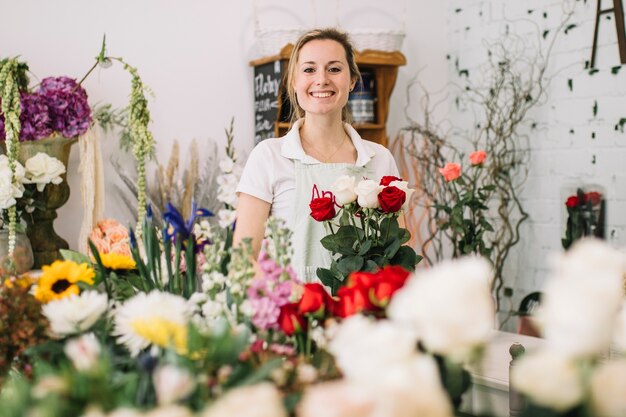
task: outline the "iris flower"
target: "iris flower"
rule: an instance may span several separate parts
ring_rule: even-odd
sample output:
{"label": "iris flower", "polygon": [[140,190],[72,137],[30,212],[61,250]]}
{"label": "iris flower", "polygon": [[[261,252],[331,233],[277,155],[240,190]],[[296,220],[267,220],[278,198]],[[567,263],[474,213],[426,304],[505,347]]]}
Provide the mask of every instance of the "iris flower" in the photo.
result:
{"label": "iris flower", "polygon": [[[197,218],[213,216],[212,212],[203,208],[198,208],[195,201],[192,206],[192,213],[189,219],[186,222],[182,215],[174,206],[169,203],[166,204],[166,210],[163,217],[167,224],[165,231],[165,240],[171,240],[177,236],[178,234],[184,243],[192,236],[193,226]],[[203,246],[209,242],[200,242],[198,243]]]}

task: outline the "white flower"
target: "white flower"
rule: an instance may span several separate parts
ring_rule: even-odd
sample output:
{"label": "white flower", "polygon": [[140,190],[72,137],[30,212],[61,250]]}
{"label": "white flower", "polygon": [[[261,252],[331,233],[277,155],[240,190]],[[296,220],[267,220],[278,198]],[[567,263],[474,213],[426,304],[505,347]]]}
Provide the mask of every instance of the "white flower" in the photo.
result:
{"label": "white flower", "polygon": [[100,344],[93,333],[87,333],[89,334],[84,334],[77,338],[72,339],[67,342],[64,347],[64,351],[66,355],[71,361],[75,368],[80,371],[88,371],[94,368],[98,362],[100,356],[101,350]]}
{"label": "white flower", "polygon": [[412,417],[417,416],[440,417],[452,417],[454,412],[435,370],[435,374],[430,378],[417,378],[412,380],[412,387],[376,386],[361,385],[348,380],[336,381],[314,385],[306,390],[297,410],[298,417],[316,417],[320,416],[329,417]]}
{"label": "white flower", "polygon": [[218,213],[218,222],[221,228],[228,228],[232,226],[232,225],[235,221],[236,217],[236,211],[235,210],[221,209]]}
{"label": "white flower", "polygon": [[413,327],[426,347],[436,353],[452,356],[455,360],[462,361],[467,360],[474,350],[484,344],[490,336],[494,325],[495,310],[490,288],[493,273],[487,260],[479,257],[468,257],[439,263],[429,270],[419,271],[407,281],[406,285],[396,293],[388,308],[388,314],[391,319],[407,323]]}
{"label": "white flower", "polygon": [[145,348],[153,344],[163,347],[175,347],[177,351],[183,351],[186,346],[186,329],[191,313],[187,302],[184,298],[168,293],[153,291],[149,293],[140,293],[128,300],[117,309],[114,316],[115,328],[113,334],[118,337],[118,342],[124,344],[129,350],[132,356],[136,356]]}
{"label": "white flower", "polygon": [[354,202],[357,199],[357,195],[355,191],[355,178],[347,175],[340,176],[331,186],[330,190],[335,197],[336,203],[341,206]]}
{"label": "white flower", "polygon": [[237,175],[230,173],[232,174],[223,174],[218,176],[216,180],[218,187],[218,191],[217,196],[218,200],[225,203],[235,207],[237,202],[236,189],[239,179]]}
{"label": "white flower", "polygon": [[[557,255],[552,261],[554,268],[555,276],[570,278],[574,277],[594,281],[597,275],[622,276],[626,271],[626,257],[624,253],[612,248],[606,242],[593,238],[584,238],[576,242],[571,249],[564,253]],[[590,276],[595,277],[590,280]]]}
{"label": "white flower", "polygon": [[170,405],[162,407],[158,407],[150,411],[143,415],[143,417],[193,417],[193,413],[187,408],[183,406],[175,405]]}
{"label": "white flower", "polygon": [[165,405],[174,403],[189,396],[195,389],[196,383],[192,374],[185,369],[172,365],[165,365],[157,368],[153,374],[153,382],[157,398],[158,404]]}
{"label": "white flower", "polygon": [[591,377],[590,384],[590,395],[592,415],[596,417],[621,417],[626,416],[626,360],[622,359],[601,364],[595,369]]}
{"label": "white flower", "polygon": [[358,195],[357,201],[360,206],[364,208],[379,208],[378,195],[384,187],[379,185],[379,183],[372,180],[361,180],[357,185],[354,192]]}
{"label": "white flower", "polygon": [[106,416],[109,417],[144,417],[144,414],[140,411],[135,409],[127,408],[121,408],[114,410]]}
{"label": "white flower", "polygon": [[0,155],[0,209],[6,209],[16,204],[16,199],[22,197],[24,192],[23,179],[25,171],[22,165],[16,161],[15,171],[16,181],[15,185],[12,182],[12,173],[10,169],[6,155]]}
{"label": "white flower", "polygon": [[106,415],[100,407],[100,406],[93,405],[89,405],[80,417],[106,417]]}
{"label": "white flower", "polygon": [[617,316],[615,325],[613,333],[613,340],[616,349],[622,352],[626,352],[626,302],[624,302],[618,315]]}
{"label": "white flower", "polygon": [[208,408],[205,411],[202,415],[204,417],[231,417],[235,416],[258,417],[287,417],[287,413],[283,405],[281,395],[275,386],[269,383],[262,383],[254,385],[240,387],[227,392]]}
{"label": "white flower", "polygon": [[60,337],[85,331],[89,329],[103,314],[107,309],[108,304],[107,295],[99,293],[96,291],[84,291],[79,295],[73,295],[57,300],[52,301],[42,306],[42,312],[50,322],[50,328],[55,335]]}
{"label": "white flower", "polygon": [[407,210],[413,193],[415,192],[415,190],[411,188],[409,188],[408,183],[407,181],[396,181],[389,182],[389,186],[394,186],[405,192],[406,196],[406,198],[405,202],[402,207],[402,210]]}
{"label": "white flower", "polygon": [[621,286],[600,276],[589,275],[583,279],[567,279],[563,277],[555,277],[548,281],[543,292],[541,307],[537,313],[543,336],[548,344],[563,354],[576,357],[601,354],[608,350],[614,332],[617,315],[621,302]]}
{"label": "white flower", "polygon": [[61,161],[44,153],[40,152],[28,159],[25,164],[26,174],[24,181],[27,184],[32,183],[37,184],[37,190],[41,192],[45,187],[45,185],[50,183],[55,184],[60,184],[62,181],[62,174],[66,173],[66,168]]}
{"label": "white flower", "polygon": [[346,319],[339,325],[333,338],[329,344],[329,350],[334,356],[338,365],[346,378],[361,381],[367,381],[379,378],[382,370],[397,364],[403,364],[412,359],[416,354],[417,339],[413,333],[387,320],[379,321],[373,321],[361,315],[355,315]]}
{"label": "white flower", "polygon": [[217,301],[207,300],[202,306],[202,313],[204,317],[208,320],[216,319],[224,313],[225,305]]}
{"label": "white flower", "polygon": [[230,173],[232,172],[235,165],[235,163],[231,158],[227,157],[226,157],[219,162],[219,166],[220,170],[224,173]]}
{"label": "white flower", "polygon": [[583,398],[583,387],[574,362],[559,352],[552,349],[544,349],[538,352],[525,354],[512,369],[511,378],[511,385],[516,389],[529,397],[536,404],[559,411],[564,411],[580,403]]}

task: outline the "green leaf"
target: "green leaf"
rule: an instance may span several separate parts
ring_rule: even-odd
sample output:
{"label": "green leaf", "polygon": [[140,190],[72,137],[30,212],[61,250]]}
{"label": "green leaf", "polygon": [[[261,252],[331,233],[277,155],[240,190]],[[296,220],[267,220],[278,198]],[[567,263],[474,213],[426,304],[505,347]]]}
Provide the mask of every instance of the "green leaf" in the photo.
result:
{"label": "green leaf", "polygon": [[589,75],[593,75],[598,72],[600,71],[596,68],[593,68],[589,70]]}
{"label": "green leaf", "polygon": [[61,256],[62,256],[64,260],[71,261],[79,264],[84,263],[91,264],[92,262],[90,258],[86,255],[76,251],[64,249],[60,249]]}
{"label": "green leaf", "polygon": [[615,66],[611,68],[611,73],[615,75],[618,74],[621,68],[621,65],[617,66]]}
{"label": "green leaf", "polygon": [[567,85],[570,92],[573,91],[573,81],[572,79],[568,79],[567,81]]}
{"label": "green leaf", "polygon": [[382,220],[380,230],[381,235],[386,244],[392,240],[398,235],[399,229],[397,218],[393,217],[387,217]]}
{"label": "green leaf", "polygon": [[370,240],[366,240],[361,246],[358,252],[358,255],[361,256],[365,255],[371,248],[372,246],[372,241]]}
{"label": "green leaf", "polygon": [[369,272],[373,272],[377,270],[378,270],[379,267],[377,263],[371,260],[367,260],[365,263],[364,270]]}
{"label": "green leaf", "polygon": [[363,257],[359,256],[347,256],[339,261],[337,264],[337,269],[342,275],[346,276],[355,271],[360,271],[364,263]]}
{"label": "green leaf", "polygon": [[349,226],[341,226],[335,234],[325,236],[321,241],[323,247],[332,252],[344,255],[355,255],[356,251],[353,248],[355,242],[359,240],[359,230],[362,235],[363,230]]}
{"label": "green leaf", "polygon": [[577,25],[577,24],[572,23],[572,24],[567,25],[564,30],[564,33],[567,34],[568,34],[569,31],[578,26]]}
{"label": "green leaf", "polygon": [[409,231],[407,229],[401,228],[399,232],[398,238],[399,238],[401,244],[403,244],[409,241],[411,237],[411,235]]}
{"label": "green leaf", "polygon": [[549,33],[549,30],[544,30],[542,34],[543,39],[546,39]]}
{"label": "green leaf", "polygon": [[319,268],[315,271],[317,276],[323,284],[331,289],[331,295],[336,295],[338,289],[342,284],[345,278],[340,276],[329,269]]}
{"label": "green leaf", "polygon": [[598,108],[598,104],[596,99],[594,102],[594,104],[592,108],[593,116],[595,117],[597,116]]}
{"label": "green leaf", "polygon": [[626,123],[626,118],[620,118],[620,119],[616,125],[615,124],[615,128],[616,132],[618,130],[622,133],[624,133],[624,126]]}
{"label": "green leaf", "polygon": [[384,253],[386,257],[390,259],[393,258],[398,251],[401,245],[399,238],[395,238],[391,243],[385,250]]}
{"label": "green leaf", "polygon": [[414,271],[416,264],[423,258],[420,256],[418,256],[412,248],[408,246],[401,246],[395,255],[390,261],[390,265],[396,265],[401,266],[410,271]]}

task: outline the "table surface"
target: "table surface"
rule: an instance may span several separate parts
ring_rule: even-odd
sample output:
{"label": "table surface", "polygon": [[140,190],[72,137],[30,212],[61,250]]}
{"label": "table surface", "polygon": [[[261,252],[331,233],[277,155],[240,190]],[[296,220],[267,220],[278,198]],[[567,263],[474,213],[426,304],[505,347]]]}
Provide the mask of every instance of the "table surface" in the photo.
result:
{"label": "table surface", "polygon": [[481,363],[478,365],[468,366],[468,370],[472,376],[473,383],[504,391],[508,391],[509,381],[509,365],[512,358],[509,351],[512,344],[517,343],[522,344],[527,351],[534,350],[544,343],[543,339],[519,334],[499,331],[494,331],[493,337],[487,345]]}

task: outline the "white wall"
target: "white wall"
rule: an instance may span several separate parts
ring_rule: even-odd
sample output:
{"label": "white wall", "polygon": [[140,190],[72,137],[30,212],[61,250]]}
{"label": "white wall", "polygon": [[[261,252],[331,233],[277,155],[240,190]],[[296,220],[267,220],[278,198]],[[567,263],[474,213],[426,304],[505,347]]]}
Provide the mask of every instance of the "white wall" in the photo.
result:
{"label": "white wall", "polygon": [[[626,69],[623,65],[617,74],[612,74],[611,67],[620,66],[614,21],[602,18],[597,59],[598,72],[592,75],[585,68],[585,61],[590,59],[596,8],[596,2],[544,0],[519,1],[511,0],[451,0],[449,12],[450,32],[449,42],[452,61],[458,58],[462,67],[468,69],[471,74],[478,74],[485,55],[484,42],[503,32],[507,26],[530,39],[536,31],[550,30],[547,40],[540,40],[544,48],[558,26],[564,11],[574,7],[574,13],[569,23],[575,25],[566,34],[562,30],[555,44],[547,74],[551,79],[544,103],[533,110],[528,117],[537,123],[537,129],[530,131],[531,158],[528,180],[522,192],[523,205],[531,216],[522,229],[522,240],[513,253],[505,273],[506,284],[515,288],[515,306],[523,295],[541,288],[550,270],[548,254],[560,250],[566,216],[565,199],[578,185],[596,184],[604,188],[607,200],[607,233],[613,246],[623,247],[626,241],[626,134],[614,129],[620,118],[626,117]],[[455,122],[464,118],[463,114],[454,111],[451,106],[450,118]],[[594,101],[598,106],[597,116],[593,114]],[[568,89],[568,79],[572,80],[573,90]],[[452,75],[455,71],[451,66],[451,81],[457,80]]]}
{"label": "white wall", "polygon": [[[172,140],[179,139],[183,155],[192,138],[196,138],[200,144],[210,138],[224,143],[224,128],[234,115],[236,146],[247,153],[253,144],[253,106],[252,71],[247,62],[259,56],[254,31],[254,2],[250,0],[215,1],[183,0],[176,2],[161,0],[117,0],[97,1],[71,0],[0,0],[0,56],[20,56],[30,64],[31,71],[38,77],[65,75],[79,78],[87,71],[99,51],[102,35],[106,32],[109,55],[122,57],[137,68],[145,83],[153,90],[155,97],[150,103],[153,121],[151,128],[157,142],[159,158],[166,162]],[[410,78],[421,68],[423,81],[437,89],[447,82],[446,43],[446,1],[372,0],[295,0],[289,1],[257,0],[260,28],[333,25],[338,21],[345,28],[399,29],[405,26],[407,34],[402,50],[409,64],[401,69],[391,102],[388,132],[392,138],[404,123],[405,89]],[[117,64],[109,69],[96,71],[85,83],[91,103],[109,102],[119,107],[126,105],[130,89],[128,76]],[[56,229],[76,249],[82,211],[79,194],[78,151],[76,146],[72,152],[68,175],[72,193],[70,200],[59,212]],[[106,137],[102,153],[106,161],[107,202],[106,214],[125,222],[125,212],[112,186],[118,179],[107,159],[112,156],[121,157],[131,169],[131,160],[120,155],[116,137]]]}

